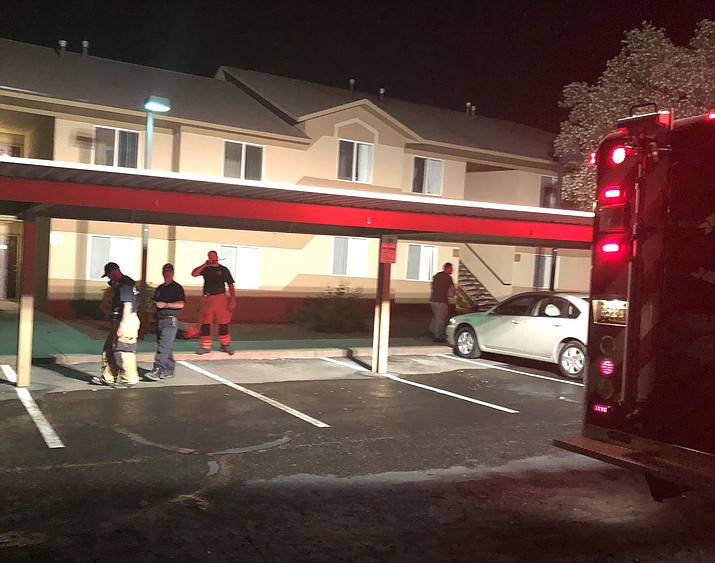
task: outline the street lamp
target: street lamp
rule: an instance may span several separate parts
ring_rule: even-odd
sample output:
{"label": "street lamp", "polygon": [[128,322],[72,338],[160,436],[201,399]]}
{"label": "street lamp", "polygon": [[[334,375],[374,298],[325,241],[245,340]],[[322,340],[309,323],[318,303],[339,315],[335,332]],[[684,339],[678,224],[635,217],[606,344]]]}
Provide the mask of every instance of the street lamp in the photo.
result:
{"label": "street lamp", "polygon": [[[144,104],[144,109],[146,112],[146,130],[145,149],[144,168],[148,170],[151,166],[152,147],[153,137],[154,114],[157,113],[163,114],[169,112],[171,108],[169,99],[153,95],[148,97]],[[139,316],[141,320],[141,330],[142,338],[146,327],[146,284],[149,229],[147,224],[142,224],[142,250],[141,279],[139,301]]]}

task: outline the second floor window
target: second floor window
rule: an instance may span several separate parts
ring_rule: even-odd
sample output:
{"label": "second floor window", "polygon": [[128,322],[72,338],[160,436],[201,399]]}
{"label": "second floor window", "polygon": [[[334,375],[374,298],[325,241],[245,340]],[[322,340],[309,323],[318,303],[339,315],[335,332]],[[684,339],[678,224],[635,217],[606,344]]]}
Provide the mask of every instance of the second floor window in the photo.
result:
{"label": "second floor window", "polygon": [[138,164],[138,156],[139,132],[103,127],[95,127],[94,164],[100,165],[130,168],[137,168]]}
{"label": "second floor window", "polygon": [[259,181],[262,180],[263,159],[263,147],[261,146],[244,143],[229,141],[224,141],[224,176],[234,178]]}
{"label": "second floor window", "polygon": [[373,146],[369,144],[343,140],[339,140],[338,170],[338,179],[364,183],[371,183],[372,167],[372,158]]}
{"label": "second floor window", "polygon": [[541,176],[541,183],[540,207],[551,208],[560,208],[560,196],[557,178],[549,176]]}
{"label": "second floor window", "polygon": [[408,248],[407,265],[406,280],[430,281],[435,273],[435,268],[437,257],[437,247],[429,245],[409,244]]}
{"label": "second floor window", "polygon": [[441,195],[442,191],[443,173],[443,161],[429,158],[415,157],[414,164],[412,192],[435,195]]}
{"label": "second floor window", "polygon": [[344,275],[354,277],[362,277],[366,276],[367,264],[368,240],[363,238],[343,237],[335,237],[334,242],[332,272],[333,275]]}

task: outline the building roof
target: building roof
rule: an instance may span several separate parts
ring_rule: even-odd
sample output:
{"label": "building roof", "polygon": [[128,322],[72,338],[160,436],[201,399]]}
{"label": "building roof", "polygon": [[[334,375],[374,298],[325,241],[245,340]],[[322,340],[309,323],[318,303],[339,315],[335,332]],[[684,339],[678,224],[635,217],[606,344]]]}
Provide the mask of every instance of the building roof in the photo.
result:
{"label": "building roof", "polygon": [[242,130],[302,139],[307,139],[305,134],[270,111],[247,94],[222,80],[191,75],[65,51],[61,56],[57,50],[0,38],[0,93],[5,92],[133,111],[143,113],[143,104],[149,95],[165,97],[171,101],[171,111],[167,117],[223,126]]}
{"label": "building roof", "polygon": [[254,71],[224,66],[219,69],[217,78],[227,74],[227,79],[271,105],[280,113],[298,122],[314,115],[361,101],[369,102],[402,124],[420,137],[422,142],[440,143],[482,150],[498,152],[532,158],[553,160],[553,144],[555,136],[550,133],[512,122],[473,115],[469,115],[465,112],[445,109],[403,101],[385,96],[382,100],[378,96]]}

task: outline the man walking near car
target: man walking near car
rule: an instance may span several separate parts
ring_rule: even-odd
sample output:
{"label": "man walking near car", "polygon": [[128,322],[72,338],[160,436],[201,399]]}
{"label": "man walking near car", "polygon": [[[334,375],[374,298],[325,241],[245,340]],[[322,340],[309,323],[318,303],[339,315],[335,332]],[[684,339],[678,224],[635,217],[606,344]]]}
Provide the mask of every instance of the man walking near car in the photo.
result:
{"label": "man walking near car", "polygon": [[[214,319],[218,325],[218,338],[221,351],[230,355],[234,355],[234,350],[230,347],[231,339],[228,326],[231,318],[231,314],[236,305],[234,280],[229,269],[219,263],[218,254],[214,251],[209,251],[207,261],[195,268],[190,274],[194,277],[203,276],[204,280],[202,305],[199,315],[199,321],[201,325],[199,339],[200,348],[195,353],[205,354],[211,351],[212,339],[212,327]],[[227,301],[225,291],[226,285],[230,293]]]}
{"label": "man walking near car", "polygon": [[446,342],[445,332],[449,311],[449,298],[456,296],[456,289],[451,276],[453,269],[452,264],[448,262],[443,265],[443,270],[433,276],[431,287],[430,304],[433,315],[429,330],[433,333],[435,342]]}
{"label": "man walking near car", "polygon": [[138,294],[134,280],[122,273],[117,263],[111,262],[105,264],[103,277],[108,277],[110,285],[113,289],[112,310],[113,314],[112,325],[104,345],[102,356],[102,377],[92,377],[92,383],[110,386],[116,388],[123,388],[134,385],[139,382],[136,354],[137,341],[140,324],[137,314]]}
{"label": "man walking near car", "polygon": [[145,374],[146,378],[154,380],[174,377],[175,363],[172,350],[178,328],[178,317],[185,304],[185,293],[183,287],[174,280],[174,267],[170,262],[161,267],[164,282],[156,288],[153,299],[155,312],[157,335],[157,349],[152,370]]}

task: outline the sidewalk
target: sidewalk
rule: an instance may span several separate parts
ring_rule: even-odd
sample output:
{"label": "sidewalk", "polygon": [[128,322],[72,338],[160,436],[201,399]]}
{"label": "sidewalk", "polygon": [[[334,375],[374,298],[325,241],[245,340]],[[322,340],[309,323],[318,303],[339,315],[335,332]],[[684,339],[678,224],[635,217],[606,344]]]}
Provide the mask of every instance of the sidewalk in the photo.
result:
{"label": "sidewalk", "polygon": [[[218,351],[218,341],[214,342],[213,353],[201,356],[201,360],[301,358],[306,357],[338,357],[351,355],[372,356],[372,332],[337,334],[312,332],[296,324],[230,324],[232,347],[237,351],[232,357]],[[110,323],[94,320],[59,320],[36,310],[33,337],[33,362],[68,364],[98,361]],[[449,352],[447,346],[434,343],[426,333],[430,318],[428,308],[426,314],[392,319],[389,354],[428,354]],[[18,319],[17,302],[0,301],[0,363],[16,364]],[[174,348],[174,355],[176,360],[192,360],[197,358],[198,339],[185,340],[177,339]],[[156,348],[156,334],[148,334],[138,343],[137,356],[138,362],[152,362]]]}

